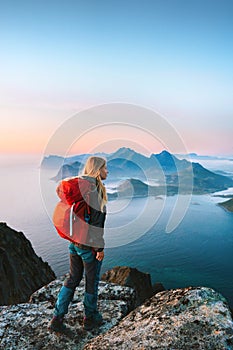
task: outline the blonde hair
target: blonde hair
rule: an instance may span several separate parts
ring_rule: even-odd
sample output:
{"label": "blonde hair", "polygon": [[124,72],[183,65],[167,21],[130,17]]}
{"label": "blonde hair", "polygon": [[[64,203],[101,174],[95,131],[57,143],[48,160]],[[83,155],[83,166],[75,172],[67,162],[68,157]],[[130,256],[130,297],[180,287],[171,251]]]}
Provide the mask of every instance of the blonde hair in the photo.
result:
{"label": "blonde hair", "polygon": [[101,212],[103,210],[104,206],[107,202],[107,193],[105,187],[102,182],[100,175],[100,169],[104,166],[106,165],[106,161],[104,158],[95,156],[90,156],[87,160],[84,167],[83,171],[83,175],[92,177],[96,178],[97,182],[97,188],[99,195],[99,199],[101,208]]}

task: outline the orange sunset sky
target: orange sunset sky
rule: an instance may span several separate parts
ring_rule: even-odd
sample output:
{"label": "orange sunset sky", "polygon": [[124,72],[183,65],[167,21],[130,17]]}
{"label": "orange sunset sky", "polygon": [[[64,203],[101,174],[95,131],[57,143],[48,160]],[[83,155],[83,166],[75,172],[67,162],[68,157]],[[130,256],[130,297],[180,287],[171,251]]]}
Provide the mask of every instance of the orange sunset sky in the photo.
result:
{"label": "orange sunset sky", "polygon": [[[116,2],[102,1],[97,5],[96,1],[57,2],[55,7],[53,1],[43,2],[14,1],[1,3],[0,36],[1,43],[0,86],[0,105],[1,125],[0,154],[43,154],[51,138],[59,127],[78,112],[103,104],[108,104],[113,102],[131,104],[155,111],[161,115],[180,135],[188,152],[204,154],[233,155],[232,133],[233,129],[233,49],[232,45],[233,29],[232,13],[233,7],[232,1],[188,1],[180,0],[168,1],[156,0],[147,2],[147,6],[142,2]],[[100,136],[105,151],[113,151],[119,146],[134,146],[135,150],[140,150],[142,146],[149,152],[159,152],[165,146],[159,142],[152,141],[150,137],[145,137],[137,130],[117,130],[109,127],[106,133],[88,133],[82,140],[71,147],[70,153],[84,153],[91,149],[101,149]]]}

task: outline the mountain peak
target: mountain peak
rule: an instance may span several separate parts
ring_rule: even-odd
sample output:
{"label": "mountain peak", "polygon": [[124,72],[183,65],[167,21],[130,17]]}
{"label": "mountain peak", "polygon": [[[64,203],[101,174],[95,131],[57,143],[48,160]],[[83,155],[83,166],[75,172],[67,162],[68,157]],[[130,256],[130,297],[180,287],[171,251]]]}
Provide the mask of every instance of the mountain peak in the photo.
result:
{"label": "mountain peak", "polygon": [[149,158],[143,155],[144,154],[139,153],[134,150],[130,148],[124,147],[120,147],[116,152],[112,153],[110,157],[107,158],[109,159],[118,158],[129,159],[127,160],[138,159],[147,159]]}
{"label": "mountain peak", "polygon": [[174,162],[175,159],[176,161],[176,157],[167,151],[165,150],[161,151],[163,152],[156,154],[151,155],[155,157],[160,161],[170,161]]}
{"label": "mountain peak", "polygon": [[162,151],[162,152],[158,154],[158,156],[171,157],[173,157],[172,154],[165,150]]}
{"label": "mountain peak", "polygon": [[116,152],[113,153],[116,154],[125,154],[123,155],[128,154],[133,154],[137,153],[132,149],[127,147],[123,147],[119,148]]}

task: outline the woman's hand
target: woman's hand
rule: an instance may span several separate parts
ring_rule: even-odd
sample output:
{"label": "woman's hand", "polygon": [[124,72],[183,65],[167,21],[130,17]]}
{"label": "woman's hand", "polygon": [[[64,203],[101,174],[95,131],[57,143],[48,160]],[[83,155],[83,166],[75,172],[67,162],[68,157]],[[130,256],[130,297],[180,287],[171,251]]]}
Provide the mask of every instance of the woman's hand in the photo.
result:
{"label": "woman's hand", "polygon": [[97,260],[102,261],[104,258],[104,251],[100,251],[102,252],[97,252],[96,257]]}

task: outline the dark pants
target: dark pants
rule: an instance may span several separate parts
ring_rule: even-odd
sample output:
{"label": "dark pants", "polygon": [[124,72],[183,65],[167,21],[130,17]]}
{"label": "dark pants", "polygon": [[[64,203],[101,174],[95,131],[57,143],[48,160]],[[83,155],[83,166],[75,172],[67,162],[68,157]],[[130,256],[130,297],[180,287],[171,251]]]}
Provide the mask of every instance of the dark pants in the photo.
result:
{"label": "dark pants", "polygon": [[88,317],[97,312],[98,287],[100,276],[100,271],[102,263],[96,259],[96,254],[91,250],[85,249],[85,250],[78,247],[71,243],[69,247],[70,253],[70,271],[69,275],[65,281],[63,286],[60,291],[55,307],[54,315],[59,316],[64,316],[68,311],[68,307],[70,302],[72,301],[75,289],[80,283],[82,279],[84,270],[85,272],[85,284],[84,305],[85,313]]}

